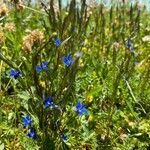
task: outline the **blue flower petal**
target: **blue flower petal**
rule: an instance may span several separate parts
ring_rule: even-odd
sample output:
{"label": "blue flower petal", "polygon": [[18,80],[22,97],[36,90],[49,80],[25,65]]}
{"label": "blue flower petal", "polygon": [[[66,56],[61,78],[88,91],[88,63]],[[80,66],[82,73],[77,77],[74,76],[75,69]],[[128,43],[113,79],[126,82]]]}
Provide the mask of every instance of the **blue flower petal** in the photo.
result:
{"label": "blue flower petal", "polygon": [[68,55],[68,60],[72,61],[70,60],[72,60],[72,54],[70,52]]}
{"label": "blue flower petal", "polygon": [[22,120],[24,127],[30,126],[32,122],[32,118],[28,115],[26,115]]}
{"label": "blue flower petal", "polygon": [[46,61],[47,62],[42,62],[41,64],[36,66],[36,72],[39,73],[43,70],[47,70],[48,68],[47,69],[48,62]]}
{"label": "blue flower petal", "polygon": [[45,108],[53,107],[54,105],[52,97],[49,97],[44,100],[44,104]]}
{"label": "blue flower petal", "polygon": [[88,114],[88,110],[85,108],[79,110],[79,115],[87,115]]}
{"label": "blue flower petal", "polygon": [[61,40],[59,38],[55,38],[53,39],[54,43],[57,47],[61,45]]}
{"label": "blue flower petal", "polygon": [[13,68],[10,72],[10,77],[15,77],[13,76],[17,73],[16,72]]}
{"label": "blue flower petal", "polygon": [[16,79],[21,76],[21,72],[19,71],[18,70],[14,76],[15,80]]}
{"label": "blue flower petal", "polygon": [[78,102],[76,106],[76,109],[81,109],[82,107],[82,106],[81,102]]}
{"label": "blue flower petal", "polygon": [[30,128],[28,133],[27,136],[32,139],[35,139],[36,137],[36,132],[34,128]]}
{"label": "blue flower petal", "polygon": [[37,65],[36,68],[37,73],[39,73],[43,70],[42,69],[41,65]]}
{"label": "blue flower petal", "polygon": [[21,75],[21,71],[13,69],[11,70],[9,75],[11,76],[9,77],[13,77],[15,79],[19,78]]}
{"label": "blue flower petal", "polygon": [[88,110],[86,109],[86,105],[81,103],[82,102],[78,102],[76,106],[76,110],[79,115],[87,115],[88,114]]}
{"label": "blue flower petal", "polygon": [[71,53],[69,53],[68,56],[64,56],[63,59],[64,64],[68,67],[73,63],[71,62],[73,62]]}
{"label": "blue flower petal", "polygon": [[45,70],[49,69],[47,68],[48,62],[47,61],[42,63],[42,68]]}
{"label": "blue flower petal", "polygon": [[65,56],[63,60],[64,64],[68,67],[69,64],[68,61],[67,57]]}

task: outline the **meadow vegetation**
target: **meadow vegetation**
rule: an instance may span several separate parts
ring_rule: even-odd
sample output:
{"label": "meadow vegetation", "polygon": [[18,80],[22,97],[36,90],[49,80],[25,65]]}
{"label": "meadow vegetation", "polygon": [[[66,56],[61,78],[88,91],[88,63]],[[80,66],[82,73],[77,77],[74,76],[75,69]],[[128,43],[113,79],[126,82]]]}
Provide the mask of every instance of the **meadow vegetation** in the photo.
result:
{"label": "meadow vegetation", "polygon": [[1,3],[0,6],[0,150],[100,150],[150,150],[150,20],[150,13],[146,11],[145,6],[138,5],[138,2],[133,5],[125,1],[113,5],[108,9],[102,4],[94,4],[87,5],[85,0],[81,0],[80,5],[76,4],[76,0],[71,0],[67,6],[63,7],[61,0],[58,0],[58,4],[52,0],[49,3],[41,2],[33,7],[28,1],[22,2],[18,0],[10,0],[7,4]]}

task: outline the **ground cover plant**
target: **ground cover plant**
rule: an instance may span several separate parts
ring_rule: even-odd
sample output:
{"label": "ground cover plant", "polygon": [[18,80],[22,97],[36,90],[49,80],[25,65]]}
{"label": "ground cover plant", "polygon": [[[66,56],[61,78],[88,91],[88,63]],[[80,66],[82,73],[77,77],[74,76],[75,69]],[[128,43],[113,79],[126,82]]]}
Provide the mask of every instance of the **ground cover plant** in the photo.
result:
{"label": "ground cover plant", "polygon": [[109,7],[105,7],[104,3],[93,3],[87,4],[86,0],[81,0],[80,4],[73,0],[66,6],[62,6],[62,1],[55,2],[51,0],[49,2],[41,1],[36,5],[32,6],[30,1],[11,0],[5,3],[0,3],[0,150],[84,150],[150,150],[150,62],[150,16],[145,7],[137,2],[132,4],[123,0],[118,3],[114,3]]}

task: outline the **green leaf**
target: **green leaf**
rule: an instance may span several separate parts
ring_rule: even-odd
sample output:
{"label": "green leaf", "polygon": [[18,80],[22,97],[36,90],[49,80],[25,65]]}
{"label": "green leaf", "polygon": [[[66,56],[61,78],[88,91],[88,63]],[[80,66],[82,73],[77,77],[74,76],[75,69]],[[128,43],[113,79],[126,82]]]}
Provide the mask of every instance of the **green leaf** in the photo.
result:
{"label": "green leaf", "polygon": [[31,98],[28,92],[26,91],[24,91],[19,94],[17,94],[18,97],[24,100],[28,100],[27,101]]}
{"label": "green leaf", "polygon": [[71,37],[72,36],[69,37],[62,42],[61,45],[61,46],[68,42],[68,41]]}

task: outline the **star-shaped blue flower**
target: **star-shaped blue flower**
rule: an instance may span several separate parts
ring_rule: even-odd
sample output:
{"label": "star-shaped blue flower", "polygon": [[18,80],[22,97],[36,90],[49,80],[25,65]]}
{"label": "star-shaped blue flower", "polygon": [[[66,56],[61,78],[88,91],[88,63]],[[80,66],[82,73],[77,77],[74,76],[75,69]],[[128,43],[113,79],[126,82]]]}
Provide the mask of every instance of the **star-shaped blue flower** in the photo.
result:
{"label": "star-shaped blue flower", "polygon": [[26,115],[22,120],[24,127],[30,126],[32,122],[32,118],[28,115]]}
{"label": "star-shaped blue flower", "polygon": [[63,61],[64,63],[67,67],[71,66],[71,65],[73,62],[71,53],[67,54],[69,55],[63,57]]}
{"label": "star-shaped blue flower", "polygon": [[47,62],[42,62],[41,64],[36,66],[36,70],[38,74],[39,73],[43,70],[47,70],[48,68],[48,62],[46,61]]}
{"label": "star-shaped blue flower", "polygon": [[30,128],[28,133],[27,136],[32,139],[35,139],[36,137],[36,132],[34,128]]}
{"label": "star-shaped blue flower", "polygon": [[10,73],[10,77],[13,77],[15,79],[19,78],[22,74],[21,71],[13,69],[11,69]]}
{"label": "star-shaped blue flower", "polygon": [[54,105],[52,97],[48,97],[44,100],[44,104],[45,108],[53,107]]}
{"label": "star-shaped blue flower", "polygon": [[57,37],[58,38],[53,38],[54,43],[58,48],[61,44],[61,40]]}
{"label": "star-shaped blue flower", "polygon": [[76,106],[76,110],[79,115],[87,115],[88,114],[88,110],[86,109],[86,105],[81,103],[82,102],[78,102]]}

